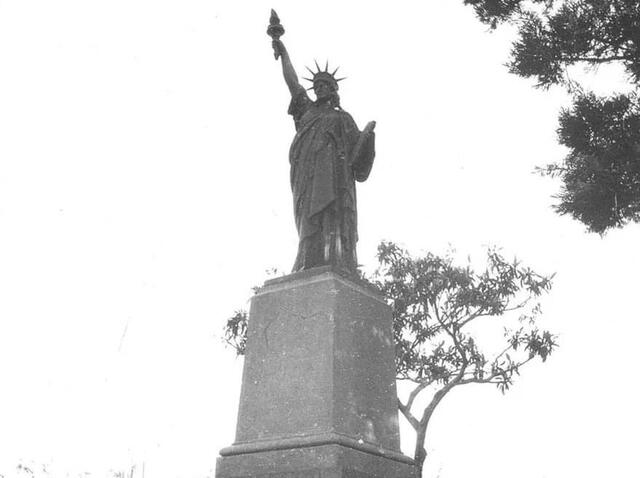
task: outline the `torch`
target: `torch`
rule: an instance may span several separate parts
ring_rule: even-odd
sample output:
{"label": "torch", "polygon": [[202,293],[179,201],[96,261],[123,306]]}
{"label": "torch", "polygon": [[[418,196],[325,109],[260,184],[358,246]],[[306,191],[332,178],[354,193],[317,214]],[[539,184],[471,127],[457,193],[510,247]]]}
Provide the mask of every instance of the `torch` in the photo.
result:
{"label": "torch", "polygon": [[275,43],[285,32],[284,27],[280,24],[280,20],[275,10],[271,9],[270,23],[267,29],[267,33],[273,40],[272,44],[274,49],[274,57],[277,61],[280,55]]}

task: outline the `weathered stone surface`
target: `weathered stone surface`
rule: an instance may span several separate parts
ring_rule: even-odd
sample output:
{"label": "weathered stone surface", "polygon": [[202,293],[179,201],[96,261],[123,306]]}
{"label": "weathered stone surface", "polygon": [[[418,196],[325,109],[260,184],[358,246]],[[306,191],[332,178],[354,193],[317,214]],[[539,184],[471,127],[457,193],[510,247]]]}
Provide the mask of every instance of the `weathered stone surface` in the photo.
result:
{"label": "weathered stone surface", "polygon": [[265,451],[257,453],[227,456],[218,459],[216,474],[216,478],[402,478],[418,478],[413,465],[338,445],[326,445],[322,446],[271,451]]}
{"label": "weathered stone surface", "polygon": [[268,284],[253,298],[236,438],[236,443],[242,443],[305,436],[335,434],[393,451],[399,451],[398,419],[390,309],[374,292],[329,270],[319,274]]}
{"label": "weathered stone surface", "polygon": [[238,477],[296,477],[300,476],[319,477],[388,478],[413,476],[412,460],[400,453],[395,382],[394,351],[390,309],[377,294],[357,279],[346,277],[332,267],[323,267],[268,281],[252,301],[240,405],[235,444],[222,450],[216,474],[217,478]]}

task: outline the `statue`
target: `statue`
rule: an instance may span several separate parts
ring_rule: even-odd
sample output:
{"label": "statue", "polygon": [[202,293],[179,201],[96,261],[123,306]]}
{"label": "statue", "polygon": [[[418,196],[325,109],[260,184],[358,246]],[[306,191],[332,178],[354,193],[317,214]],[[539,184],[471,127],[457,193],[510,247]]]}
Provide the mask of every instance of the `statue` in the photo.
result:
{"label": "statue", "polygon": [[290,178],[293,197],[295,221],[299,237],[298,251],[293,268],[293,272],[330,264],[352,272],[356,271],[357,214],[355,181],[366,181],[374,161],[375,122],[369,122],[363,131],[359,130],[352,117],[340,107],[338,92],[338,82],[345,78],[335,79],[337,69],[329,73],[328,62],[322,70],[316,62],[317,71],[309,70],[313,76],[305,79],[311,81],[316,100],[310,99],[305,88],[301,86],[286,49],[279,37],[285,32],[276,13],[272,9],[270,25],[267,32],[273,39],[272,43],[276,60],[281,57],[284,78],[292,97],[288,112],[293,116],[296,133],[290,148]]}

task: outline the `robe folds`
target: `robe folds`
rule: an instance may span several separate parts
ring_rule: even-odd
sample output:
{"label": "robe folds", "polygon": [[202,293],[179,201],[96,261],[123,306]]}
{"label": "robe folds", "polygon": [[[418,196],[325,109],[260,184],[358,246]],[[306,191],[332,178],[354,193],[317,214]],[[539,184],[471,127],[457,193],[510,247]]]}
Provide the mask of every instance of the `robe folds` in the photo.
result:
{"label": "robe folds", "polygon": [[290,149],[290,174],[295,220],[299,238],[299,244],[293,272],[329,264],[353,271],[356,269],[357,215],[355,181],[367,180],[375,155],[373,134],[363,137],[351,115],[339,108],[335,108],[327,104],[317,104],[310,99],[302,86],[293,96],[289,110],[296,124],[296,133]]}

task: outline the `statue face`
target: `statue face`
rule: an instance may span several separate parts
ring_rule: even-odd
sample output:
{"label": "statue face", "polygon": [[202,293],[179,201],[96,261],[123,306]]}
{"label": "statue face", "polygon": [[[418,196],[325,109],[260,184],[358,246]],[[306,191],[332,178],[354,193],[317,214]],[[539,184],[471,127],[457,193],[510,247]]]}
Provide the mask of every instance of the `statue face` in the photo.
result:
{"label": "statue face", "polygon": [[320,80],[314,83],[314,90],[316,97],[320,100],[329,97],[333,93],[333,89],[330,83],[325,81]]}

